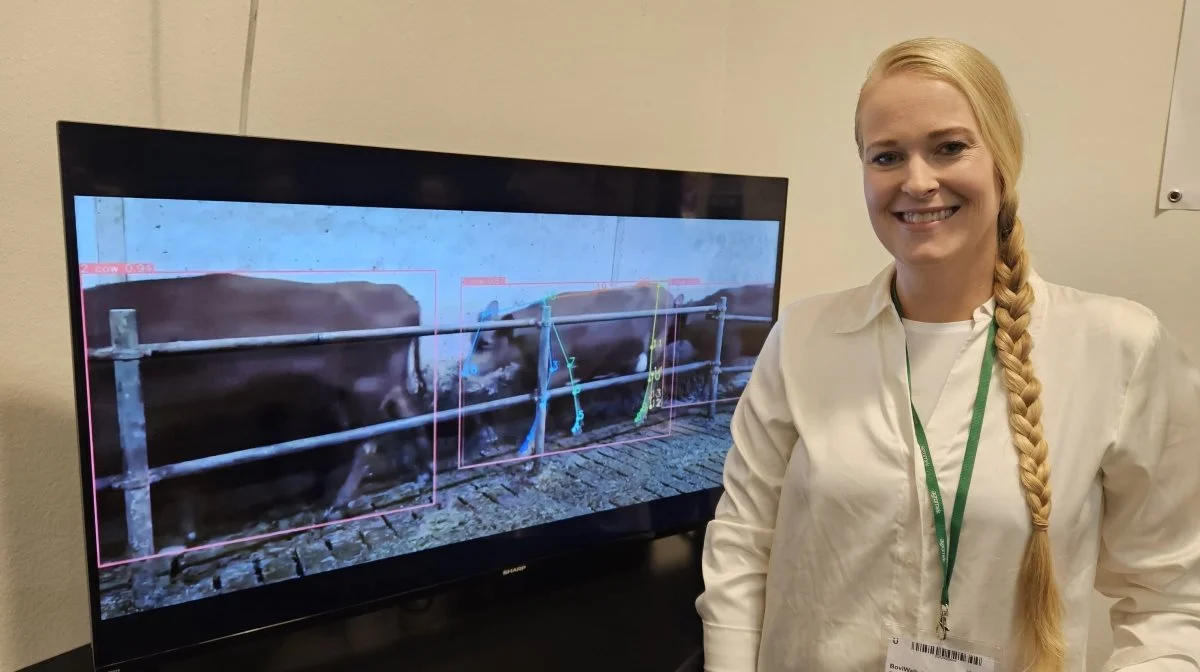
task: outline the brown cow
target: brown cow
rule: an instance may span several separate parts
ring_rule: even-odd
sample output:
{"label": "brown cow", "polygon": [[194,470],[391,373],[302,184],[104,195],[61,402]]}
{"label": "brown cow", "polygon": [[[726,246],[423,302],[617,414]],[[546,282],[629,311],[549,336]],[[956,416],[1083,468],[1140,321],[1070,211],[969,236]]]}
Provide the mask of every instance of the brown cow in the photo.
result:
{"label": "brown cow", "polygon": [[[723,288],[700,299],[684,303],[681,295],[677,300],[681,305],[692,306],[714,305],[723,295],[727,301],[727,314],[771,317],[774,303],[774,284],[752,284]],[[771,328],[771,323],[728,320],[725,324],[721,352],[721,363],[729,364],[742,357],[757,357]],[[673,341],[689,341],[698,360],[710,360],[715,357],[717,321],[699,313],[678,315]]]}
{"label": "brown cow", "polygon": [[[602,322],[588,322],[556,326],[551,339],[551,359],[571,364],[557,367],[551,377],[550,387],[559,387],[572,381],[582,382],[610,375],[621,375],[648,371],[651,339],[659,338],[658,349],[663,347],[669,324],[668,316],[662,315]],[[548,297],[552,318],[587,314],[669,309],[674,299],[664,287],[647,284],[618,288],[562,293]],[[470,360],[471,374],[485,376],[496,370],[512,364],[518,364],[518,376],[531,383],[536,383],[539,331],[537,327],[520,327],[481,332]],[[541,318],[543,302],[539,301],[489,320]],[[481,316],[495,316],[500,308],[494,299]]]}
{"label": "brown cow", "polygon": [[[417,415],[426,392],[416,337],[390,340],[260,348],[143,358],[139,364],[150,468]],[[123,308],[136,309],[139,342],[154,343],[413,326],[419,325],[419,304],[398,285],[357,282],[312,283],[228,274],[207,275],[115,283],[86,289],[84,301],[89,349],[110,346],[109,310]],[[167,494],[175,484],[178,498],[151,496],[156,511],[178,502],[180,534],[195,541],[194,506],[224,505],[223,495],[244,481],[243,493],[258,489],[265,500],[275,484],[298,472],[333,474],[333,480],[318,490],[328,513],[352,500],[378,446],[390,454],[401,445],[399,436],[390,434],[349,446],[330,446],[155,484]],[[89,383],[97,479],[123,471],[112,361],[89,361]],[[422,467],[428,464],[430,450],[423,431],[417,429],[414,450]],[[201,499],[198,489],[211,491]],[[118,508],[114,518],[124,521]]]}
{"label": "brown cow", "polygon": [[[549,389],[608,377],[648,372],[664,352],[670,319],[667,314],[610,321],[555,325],[551,338]],[[472,375],[486,376],[500,369],[515,365],[513,376],[521,393],[536,390],[539,335],[538,327],[521,327],[480,332],[465,368]],[[668,309],[673,303],[673,297],[665,287],[659,285],[640,284],[625,287],[561,293],[548,297],[552,318],[578,315]],[[539,301],[498,316],[499,305],[493,300],[480,316],[480,321],[541,318],[543,302]]]}

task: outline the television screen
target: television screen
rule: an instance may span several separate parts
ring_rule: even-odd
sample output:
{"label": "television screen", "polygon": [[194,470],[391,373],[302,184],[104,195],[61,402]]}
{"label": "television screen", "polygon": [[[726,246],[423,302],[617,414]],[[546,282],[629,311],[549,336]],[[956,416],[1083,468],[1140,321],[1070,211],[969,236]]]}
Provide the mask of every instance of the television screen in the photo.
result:
{"label": "television screen", "polygon": [[785,182],[779,179],[568,164],[62,123],[60,130],[96,663],[112,665],[252,629],[316,615],[637,535],[657,536],[704,524],[720,486],[732,412],[777,310]]}

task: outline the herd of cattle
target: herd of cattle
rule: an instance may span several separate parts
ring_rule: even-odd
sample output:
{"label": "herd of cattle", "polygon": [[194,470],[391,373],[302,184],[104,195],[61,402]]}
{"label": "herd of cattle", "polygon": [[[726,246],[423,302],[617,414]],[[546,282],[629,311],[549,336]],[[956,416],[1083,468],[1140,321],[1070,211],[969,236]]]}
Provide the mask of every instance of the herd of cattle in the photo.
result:
{"label": "herd of cattle", "polygon": [[[205,353],[148,356],[140,360],[141,397],[149,468],[351,429],[432,412],[434,394],[420,358],[420,338],[404,337],[286,346],[264,346]],[[84,305],[87,345],[93,349],[111,345],[109,310],[134,309],[141,344],[420,326],[420,303],[400,285],[363,282],[312,283],[229,274],[211,274],[104,284],[84,290]],[[364,479],[389,465],[396,477],[427,483],[432,469],[432,424],[414,429],[162,481],[151,487],[156,546],[190,544],[215,534],[233,534],[283,500],[301,502],[330,517],[357,495]],[[552,346],[554,357],[570,363],[553,370],[551,387],[641,372],[660,364],[649,362],[652,344],[688,344],[693,361],[715,356],[716,322],[701,314],[557,325]],[[689,301],[655,284],[559,294],[548,299],[553,317],[712,304],[725,295],[730,314],[771,316],[775,286],[764,284],[728,287]],[[535,326],[478,331],[469,359],[471,375],[487,376],[506,371],[519,394],[536,388],[539,332]],[[111,360],[91,358],[88,368],[94,475],[98,480],[124,472],[114,371]],[[127,554],[124,499],[120,489],[99,490],[96,501],[103,557],[110,559]],[[757,354],[770,326],[764,323],[727,321],[721,355],[723,363]],[[500,315],[484,310],[480,318],[507,320],[541,317],[540,302]],[[532,404],[515,407],[526,417],[533,418]],[[490,430],[475,418],[469,432]]]}

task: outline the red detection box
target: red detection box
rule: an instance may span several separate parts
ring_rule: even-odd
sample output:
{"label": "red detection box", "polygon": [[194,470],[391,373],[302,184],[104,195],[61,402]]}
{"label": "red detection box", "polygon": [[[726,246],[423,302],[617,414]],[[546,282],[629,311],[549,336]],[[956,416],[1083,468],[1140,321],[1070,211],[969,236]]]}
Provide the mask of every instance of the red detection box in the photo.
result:
{"label": "red detection box", "polygon": [[[460,285],[460,322],[465,330],[458,371],[464,375],[471,375],[464,367],[469,367],[470,350],[476,348],[481,332],[469,329],[478,319],[478,313],[494,299],[500,310],[487,320],[502,320],[504,315],[514,310],[537,303],[541,298],[568,292],[599,292],[614,288],[652,285],[665,283],[648,279],[621,281],[579,281],[483,283],[465,277]],[[465,454],[465,417],[461,410],[464,406],[464,384],[460,375],[459,382],[459,469],[465,469],[492,466],[603,447],[666,438],[671,435],[669,419],[667,432],[628,440],[599,443],[576,448],[523,457],[511,457],[470,463]],[[669,384],[661,372],[669,368],[666,343],[659,343],[647,371],[647,377],[658,373],[657,380],[647,389],[647,395],[658,393],[657,402],[671,414],[672,405],[668,395],[673,388],[673,379]],[[534,418],[533,402],[523,403],[519,406],[509,408],[527,408],[531,424]],[[585,357],[587,353],[574,354],[568,351],[567,358]],[[665,314],[655,318],[665,320],[672,319],[673,315]],[[466,305],[471,305],[475,312],[465,313]],[[658,307],[665,312],[671,305]]]}
{"label": "red detection box", "polygon": [[[673,278],[668,281],[668,286],[673,295],[686,294],[686,302],[694,302],[718,290],[747,284],[743,281],[717,282],[703,281],[698,278]],[[682,403],[674,402],[674,377],[672,383],[672,403],[669,409],[683,408],[710,404],[710,401],[702,401]],[[739,401],[740,396],[719,398],[714,401],[719,404]],[[676,324],[681,316],[676,315]]]}
{"label": "red detection box", "polygon": [[[329,276],[344,276],[348,279],[397,284],[404,288],[420,302],[424,299],[432,302],[434,316],[438,315],[437,271],[425,269],[274,270],[249,269],[172,271],[156,270],[149,264],[129,264],[95,263],[80,265],[80,271],[84,274],[111,275],[115,273],[133,273],[133,270],[112,270],[116,268],[138,269],[138,273],[164,276],[181,275],[233,274],[292,278],[317,282],[330,282]],[[432,490],[428,502],[394,508],[328,522],[296,526],[256,535],[225,538],[213,543],[163,552],[132,560],[100,561],[97,568],[105,568],[241,543],[253,542],[279,536],[296,534],[318,528],[435,506],[437,502],[437,424],[432,422]],[[88,393],[90,458],[94,475],[96,462],[93,426],[89,364],[85,369],[86,388]],[[93,484],[93,510],[95,517],[97,559],[100,559],[100,524],[97,501],[99,493]],[[432,390],[437,390],[437,331],[432,335],[434,346]],[[81,306],[86,299],[86,291],[81,287]],[[436,394],[434,394],[433,413],[437,412]],[[85,351],[90,345],[101,346],[87,343],[85,334]],[[147,450],[154,450],[148,444]]]}

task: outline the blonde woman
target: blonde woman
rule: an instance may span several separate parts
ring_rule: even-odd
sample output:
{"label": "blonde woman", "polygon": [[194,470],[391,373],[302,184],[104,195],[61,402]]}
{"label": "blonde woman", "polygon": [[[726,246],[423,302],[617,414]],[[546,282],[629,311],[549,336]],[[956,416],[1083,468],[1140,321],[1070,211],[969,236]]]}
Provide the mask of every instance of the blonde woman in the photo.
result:
{"label": "blonde woman", "polygon": [[953,40],[917,39],[893,46],[880,55],[861,90],[855,122],[867,207],[874,232],[895,260],[867,286],[799,301],[783,309],[736,410],[723,496],[706,536],[703,563],[706,589],[696,603],[705,625],[706,671],[745,672],[977,669],[1083,671],[1093,588],[1119,600],[1112,614],[1116,651],[1105,669],[1144,672],[1200,672],[1200,372],[1152,312],[1133,302],[1056,285],[1036,275],[1027,258],[1016,190],[1024,150],[1019,120],[1002,76],[984,54]]}

